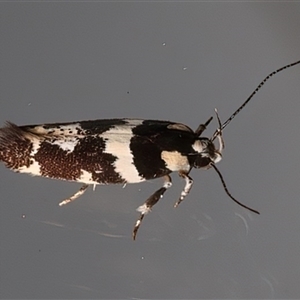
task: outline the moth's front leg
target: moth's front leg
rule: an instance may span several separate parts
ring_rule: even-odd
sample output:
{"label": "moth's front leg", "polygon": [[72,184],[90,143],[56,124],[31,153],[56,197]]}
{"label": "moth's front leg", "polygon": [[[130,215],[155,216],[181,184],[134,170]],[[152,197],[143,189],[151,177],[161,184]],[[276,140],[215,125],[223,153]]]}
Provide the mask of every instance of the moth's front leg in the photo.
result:
{"label": "moth's front leg", "polygon": [[185,198],[189,193],[191,189],[193,184],[193,179],[187,174],[189,173],[183,172],[179,172],[179,176],[185,179],[185,186],[181,193],[179,200],[175,203],[174,207],[176,208]]}
{"label": "moth's front leg", "polygon": [[169,175],[165,175],[167,176],[164,176],[164,185],[148,198],[145,203],[137,208],[137,211],[141,213],[139,218],[136,222],[133,231],[133,240],[137,239],[136,238],[137,232],[145,215],[149,213],[154,205],[162,198],[167,189],[171,187],[172,185],[171,177]]}

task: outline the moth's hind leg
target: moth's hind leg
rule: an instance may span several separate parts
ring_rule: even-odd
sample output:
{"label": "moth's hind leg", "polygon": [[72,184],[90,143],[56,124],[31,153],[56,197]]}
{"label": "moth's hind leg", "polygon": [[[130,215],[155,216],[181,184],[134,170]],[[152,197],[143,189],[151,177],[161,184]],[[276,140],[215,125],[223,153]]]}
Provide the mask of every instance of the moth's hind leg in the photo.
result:
{"label": "moth's hind leg", "polygon": [[78,191],[68,198],[64,200],[59,203],[59,206],[62,206],[71,202],[78,198],[86,191],[89,186],[88,184],[84,184],[79,190],[80,191]]}
{"label": "moth's hind leg", "polygon": [[154,205],[162,198],[167,189],[171,187],[172,185],[171,177],[169,175],[165,175],[167,176],[164,176],[164,185],[148,198],[143,205],[139,206],[137,209],[138,212],[140,212],[140,216],[138,220],[136,222],[133,231],[133,240],[137,239],[136,238],[137,232],[145,215],[149,213]]}

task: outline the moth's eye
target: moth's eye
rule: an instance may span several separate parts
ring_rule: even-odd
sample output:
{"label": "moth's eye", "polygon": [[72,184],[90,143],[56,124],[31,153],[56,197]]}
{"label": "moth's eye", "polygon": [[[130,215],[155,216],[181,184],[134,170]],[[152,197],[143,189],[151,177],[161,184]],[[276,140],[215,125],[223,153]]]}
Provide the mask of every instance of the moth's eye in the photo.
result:
{"label": "moth's eye", "polygon": [[200,155],[198,155],[194,163],[194,167],[197,168],[208,168],[211,162],[211,159],[208,157],[204,157]]}

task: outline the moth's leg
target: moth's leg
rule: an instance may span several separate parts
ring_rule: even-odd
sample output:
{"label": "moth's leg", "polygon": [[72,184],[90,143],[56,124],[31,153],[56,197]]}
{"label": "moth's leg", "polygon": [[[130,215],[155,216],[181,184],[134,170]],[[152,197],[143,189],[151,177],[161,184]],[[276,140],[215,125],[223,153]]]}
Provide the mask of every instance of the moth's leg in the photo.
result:
{"label": "moth's leg", "polygon": [[86,191],[89,186],[88,184],[84,184],[80,189],[79,191],[78,191],[74,194],[68,198],[64,200],[59,203],[59,206],[62,206],[69,203],[73,201],[82,195]]}
{"label": "moth's leg", "polygon": [[193,184],[193,180],[188,174],[183,172],[179,172],[179,176],[185,179],[185,186],[181,193],[179,200],[175,203],[174,207],[176,208],[184,199],[189,193],[191,189]]}
{"label": "moth's leg", "polygon": [[164,185],[148,198],[143,205],[139,206],[137,209],[138,212],[140,212],[140,216],[138,220],[136,222],[133,231],[133,240],[137,239],[136,238],[137,232],[145,215],[149,213],[154,205],[163,197],[163,195],[167,189],[171,187],[172,185],[171,177],[169,175],[165,175],[167,176],[164,176]]}

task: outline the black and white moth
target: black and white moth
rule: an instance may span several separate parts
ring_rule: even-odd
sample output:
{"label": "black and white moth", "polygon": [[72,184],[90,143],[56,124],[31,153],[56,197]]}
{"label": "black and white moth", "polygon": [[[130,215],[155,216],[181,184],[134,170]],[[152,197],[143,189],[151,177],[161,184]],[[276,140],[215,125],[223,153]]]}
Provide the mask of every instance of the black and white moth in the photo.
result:
{"label": "black and white moth", "polygon": [[[189,174],[193,168],[202,169],[214,168],[218,174],[228,196],[240,205],[256,213],[259,212],[241,203],[231,196],[220,173],[215,164],[221,160],[224,147],[222,131],[250,100],[270,77],[283,70],[300,63],[298,60],[297,62],[287,65],[269,74],[258,86],[243,104],[222,125],[216,110],[219,127],[211,138],[201,137],[203,132],[211,121],[212,117],[205,123],[200,125],[195,131],[183,124],[169,121],[130,119],[110,119],[34,125],[18,126],[10,122],[0,129],[0,160],[10,169],[17,172],[57,179],[79,182],[84,184],[77,192],[70,197],[60,202],[60,206],[71,202],[83,194],[90,185],[105,184],[117,184],[136,183],[162,177],[164,181],[163,186],[153,193],[137,210],[141,214],[136,222],[133,231],[134,240],[144,217],[159,200],[172,184],[170,173],[177,172],[185,181],[185,185],[178,200],[175,204],[175,208],[183,201],[190,191],[193,181]],[[214,143],[214,139],[218,139],[218,147]]]}

